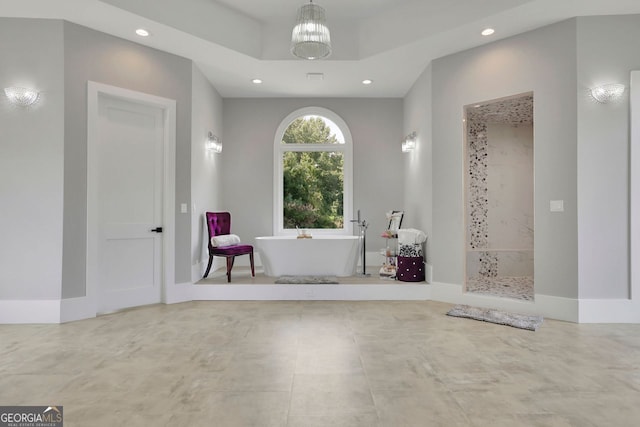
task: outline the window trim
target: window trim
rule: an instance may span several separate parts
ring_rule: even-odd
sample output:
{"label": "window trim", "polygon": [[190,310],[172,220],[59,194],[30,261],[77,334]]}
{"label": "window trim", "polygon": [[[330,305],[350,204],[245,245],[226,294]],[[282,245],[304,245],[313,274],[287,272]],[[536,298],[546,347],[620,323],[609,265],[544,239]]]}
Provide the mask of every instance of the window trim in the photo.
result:
{"label": "window trim", "polygon": [[[339,115],[328,109],[320,107],[311,106],[295,110],[284,118],[278,127],[274,138],[273,217],[273,234],[277,236],[296,234],[296,229],[284,229],[283,200],[283,153],[290,151],[341,151],[344,157],[343,172],[343,208],[344,224],[342,229],[311,229],[312,234],[321,235],[337,234],[342,235],[353,235],[353,226],[350,220],[353,216],[353,147],[351,133],[346,123]],[[344,144],[282,144],[282,139],[286,130],[293,121],[303,116],[322,116],[336,124],[344,136]]]}

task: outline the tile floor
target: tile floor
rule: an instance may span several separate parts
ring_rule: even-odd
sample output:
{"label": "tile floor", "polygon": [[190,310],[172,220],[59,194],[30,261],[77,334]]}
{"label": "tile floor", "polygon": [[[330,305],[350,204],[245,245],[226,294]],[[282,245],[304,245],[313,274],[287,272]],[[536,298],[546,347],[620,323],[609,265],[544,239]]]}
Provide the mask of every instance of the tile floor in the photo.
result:
{"label": "tile floor", "polygon": [[549,320],[536,332],[445,316],[450,304],[434,302],[338,302],[309,301],[271,302],[201,302],[148,306],[61,325],[0,325],[0,405],[64,405],[65,426],[350,426],[636,426],[640,417],[640,325],[582,325]]}

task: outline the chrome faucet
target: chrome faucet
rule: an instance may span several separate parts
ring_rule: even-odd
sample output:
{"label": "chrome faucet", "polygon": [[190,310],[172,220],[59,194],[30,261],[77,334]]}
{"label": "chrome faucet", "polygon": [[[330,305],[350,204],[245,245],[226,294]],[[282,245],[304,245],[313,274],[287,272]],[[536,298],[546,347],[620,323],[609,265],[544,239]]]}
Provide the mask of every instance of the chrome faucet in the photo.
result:
{"label": "chrome faucet", "polygon": [[357,219],[353,219],[349,222],[357,223],[359,230],[359,237],[362,243],[361,248],[362,270],[361,276],[369,276],[366,272],[366,230],[369,224],[365,220],[361,220],[360,210],[358,208],[357,215]]}

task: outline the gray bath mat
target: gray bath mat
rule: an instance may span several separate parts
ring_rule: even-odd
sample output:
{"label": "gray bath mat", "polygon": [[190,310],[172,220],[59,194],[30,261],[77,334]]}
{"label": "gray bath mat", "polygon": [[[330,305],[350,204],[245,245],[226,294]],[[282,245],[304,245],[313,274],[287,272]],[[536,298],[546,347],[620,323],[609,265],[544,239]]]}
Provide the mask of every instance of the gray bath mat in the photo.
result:
{"label": "gray bath mat", "polygon": [[463,305],[456,305],[446,314],[450,316],[468,318],[498,324],[510,326],[517,328],[535,331],[543,323],[543,316],[534,316],[511,313],[497,310],[480,308]]}
{"label": "gray bath mat", "polygon": [[339,284],[337,278],[333,276],[280,276],[275,280],[275,284]]}

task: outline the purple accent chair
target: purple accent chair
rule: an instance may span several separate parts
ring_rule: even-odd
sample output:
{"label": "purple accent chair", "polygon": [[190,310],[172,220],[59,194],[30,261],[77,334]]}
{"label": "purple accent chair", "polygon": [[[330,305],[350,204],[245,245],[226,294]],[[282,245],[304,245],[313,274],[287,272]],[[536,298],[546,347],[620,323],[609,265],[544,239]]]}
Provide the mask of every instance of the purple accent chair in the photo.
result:
{"label": "purple accent chair", "polygon": [[207,277],[211,268],[214,256],[226,257],[227,276],[228,282],[231,282],[231,271],[234,264],[235,257],[241,255],[249,254],[250,258],[251,271],[252,277],[255,277],[254,262],[254,251],[253,246],[240,243],[235,245],[220,247],[213,247],[211,244],[211,237],[230,234],[231,226],[231,216],[229,212],[206,212],[206,216],[209,238],[208,248],[209,252],[209,260],[207,268],[203,278]]}

